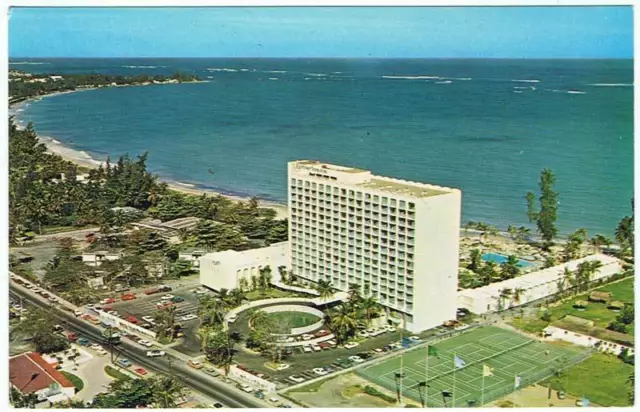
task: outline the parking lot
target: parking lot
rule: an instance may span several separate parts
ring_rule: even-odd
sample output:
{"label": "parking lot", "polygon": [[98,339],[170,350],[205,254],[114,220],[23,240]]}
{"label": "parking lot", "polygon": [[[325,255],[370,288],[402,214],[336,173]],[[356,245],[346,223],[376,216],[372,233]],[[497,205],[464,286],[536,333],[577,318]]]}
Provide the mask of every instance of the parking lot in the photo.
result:
{"label": "parking lot", "polygon": [[[125,321],[131,315],[144,326],[147,322],[142,317],[149,317],[153,318],[158,309],[157,304],[162,301],[167,302],[163,297],[171,297],[185,300],[178,302],[171,303],[176,307],[176,320],[183,328],[184,336],[178,340],[178,344],[173,348],[189,356],[196,356],[200,355],[200,342],[196,335],[200,322],[198,316],[198,296],[192,291],[196,288],[192,286],[185,286],[166,292],[162,292],[149,295],[142,293],[138,293],[136,299],[127,301],[121,301],[111,304],[107,304],[102,307],[113,308]],[[182,317],[192,315],[196,318],[189,320],[183,320]]]}

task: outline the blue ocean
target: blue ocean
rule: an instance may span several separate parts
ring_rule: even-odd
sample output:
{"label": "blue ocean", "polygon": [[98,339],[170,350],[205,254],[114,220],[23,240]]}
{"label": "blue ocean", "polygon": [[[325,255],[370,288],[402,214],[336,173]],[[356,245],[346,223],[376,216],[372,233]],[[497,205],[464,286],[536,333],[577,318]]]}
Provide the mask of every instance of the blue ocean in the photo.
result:
{"label": "blue ocean", "polygon": [[482,220],[505,228],[508,224],[527,225],[525,193],[537,190],[540,169],[549,168],[555,172],[560,200],[558,225],[562,234],[581,228],[611,236],[620,217],[631,213],[630,199],[633,195],[633,60],[497,60],[241,59],[41,59],[10,63],[12,69],[48,73],[171,74],[177,71],[196,74],[209,82],[95,90],[55,96],[23,106],[18,118],[24,122],[33,121],[38,132],[98,158],[149,151],[149,168],[163,178],[237,195],[255,196],[286,203],[286,162],[297,159],[313,159],[370,169],[377,174],[459,188],[463,191],[463,220]]}

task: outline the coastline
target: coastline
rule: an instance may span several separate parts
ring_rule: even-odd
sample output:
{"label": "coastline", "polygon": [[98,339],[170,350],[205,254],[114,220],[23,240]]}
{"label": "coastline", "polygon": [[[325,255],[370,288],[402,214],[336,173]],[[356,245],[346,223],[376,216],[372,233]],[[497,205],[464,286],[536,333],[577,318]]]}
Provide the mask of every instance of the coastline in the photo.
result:
{"label": "coastline", "polygon": [[[56,154],[60,156],[64,159],[82,167],[93,169],[97,168],[104,163],[105,160],[99,160],[92,157],[91,155],[84,151],[72,148],[50,136],[38,135],[38,140],[46,146],[48,152]],[[226,194],[210,189],[199,188],[195,185],[159,178],[159,180],[167,184],[170,190],[186,194],[195,195],[199,195],[206,194],[210,196],[215,196],[220,195],[231,200],[244,202],[249,200],[249,197],[238,196]],[[88,87],[79,89],[52,93],[44,95],[32,97],[9,105],[9,114],[16,117],[16,126],[21,129],[24,128],[19,119],[20,106],[49,97],[91,90],[101,89],[98,87]],[[260,207],[275,210],[277,219],[288,218],[288,209],[287,205],[271,201],[259,200]],[[147,85],[141,84],[137,85],[108,86],[102,88],[113,87],[140,87],[160,84],[151,84]],[[167,83],[161,84],[205,83],[209,81],[192,81],[194,82],[172,83]]]}

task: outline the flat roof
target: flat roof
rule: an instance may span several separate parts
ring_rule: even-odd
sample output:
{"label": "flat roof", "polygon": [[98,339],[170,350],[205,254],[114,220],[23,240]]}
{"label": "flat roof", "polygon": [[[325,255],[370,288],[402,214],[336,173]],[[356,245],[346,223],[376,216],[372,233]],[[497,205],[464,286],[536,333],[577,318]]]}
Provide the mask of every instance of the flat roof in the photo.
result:
{"label": "flat roof", "polygon": [[311,166],[321,167],[319,168],[330,170],[346,173],[363,173],[368,171],[366,170],[352,167],[335,165],[315,160],[301,160],[294,162],[298,165]]}
{"label": "flat roof", "polygon": [[449,192],[428,187],[409,184],[393,181],[378,179],[374,177],[368,181],[357,185],[364,188],[373,189],[395,194],[413,197],[423,198],[445,194],[449,193]]}

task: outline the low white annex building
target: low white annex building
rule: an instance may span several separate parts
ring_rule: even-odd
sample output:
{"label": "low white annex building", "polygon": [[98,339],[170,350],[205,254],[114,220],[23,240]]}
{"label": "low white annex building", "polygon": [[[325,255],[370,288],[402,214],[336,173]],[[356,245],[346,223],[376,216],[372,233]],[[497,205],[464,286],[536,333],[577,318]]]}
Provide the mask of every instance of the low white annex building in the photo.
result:
{"label": "low white annex building", "polygon": [[279,242],[267,247],[239,252],[230,250],[206,254],[200,258],[200,283],[205,286],[218,291],[223,288],[232,289],[239,286],[240,279],[245,278],[250,282],[251,276],[259,276],[259,269],[267,266],[271,267],[272,281],[280,281],[279,266],[289,267],[289,242]]}
{"label": "low white annex building", "polygon": [[105,261],[113,261],[118,260],[122,257],[121,253],[117,252],[99,251],[89,253],[83,253],[82,257],[82,261],[87,265],[96,267],[101,265]]}
{"label": "low white annex building", "polygon": [[[620,260],[614,257],[602,254],[595,254],[589,256],[511,279],[475,289],[465,289],[458,292],[458,307],[467,309],[473,313],[480,314],[518,306],[555,294],[564,280],[563,274],[566,267],[574,272],[581,262],[599,260],[603,265],[595,274],[592,280],[596,280],[609,277],[622,271],[622,266]],[[520,289],[519,299],[500,300],[500,294],[503,289],[515,290]]]}

